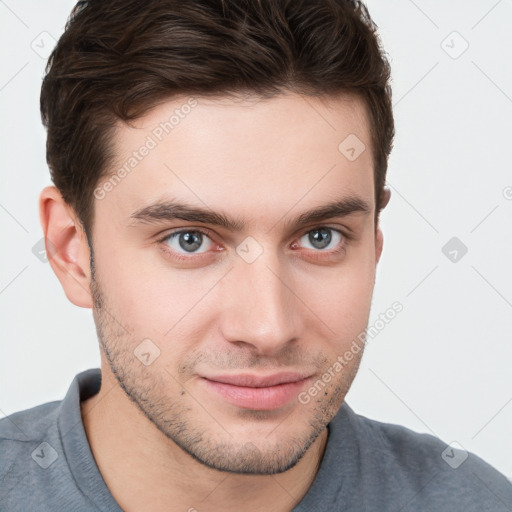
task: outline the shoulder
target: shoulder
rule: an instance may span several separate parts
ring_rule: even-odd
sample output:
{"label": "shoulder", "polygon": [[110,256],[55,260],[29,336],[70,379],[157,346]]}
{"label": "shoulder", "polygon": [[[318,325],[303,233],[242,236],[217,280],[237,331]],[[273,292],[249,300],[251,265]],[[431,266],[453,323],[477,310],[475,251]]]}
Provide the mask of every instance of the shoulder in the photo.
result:
{"label": "shoulder", "polygon": [[35,407],[14,413],[0,420],[0,451],[2,455],[0,459],[0,480],[2,484],[3,493],[7,495],[16,488],[23,487],[23,482],[27,483],[37,462],[40,467],[47,467],[55,460],[55,456],[60,445],[58,437],[57,419],[60,401],[56,401],[39,405]]}
{"label": "shoulder", "polygon": [[350,410],[348,415],[353,428],[358,438],[361,461],[365,468],[362,473],[370,476],[372,482],[367,482],[376,494],[375,498],[386,495],[406,510],[510,510],[512,506],[512,484],[499,472],[475,454],[468,452],[458,443],[447,443],[432,435],[415,432],[403,426],[376,421],[357,414]]}
{"label": "shoulder", "polygon": [[55,425],[59,407],[62,401],[53,401],[20,411],[0,419],[0,444],[7,445],[11,443],[33,441],[41,438],[51,425]]}

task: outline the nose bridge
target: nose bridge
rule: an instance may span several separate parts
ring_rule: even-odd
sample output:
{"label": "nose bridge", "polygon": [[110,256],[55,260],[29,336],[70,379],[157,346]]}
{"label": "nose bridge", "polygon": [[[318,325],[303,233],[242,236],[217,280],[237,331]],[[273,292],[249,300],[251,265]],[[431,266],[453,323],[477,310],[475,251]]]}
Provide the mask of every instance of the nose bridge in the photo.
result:
{"label": "nose bridge", "polygon": [[253,345],[260,353],[277,351],[285,345],[299,336],[300,313],[298,309],[298,302],[291,290],[293,288],[288,275],[277,254],[273,254],[269,251],[265,251],[254,261],[250,263],[241,258],[237,259],[233,270],[230,274],[229,291],[229,308],[223,309],[224,313],[223,333],[227,341],[236,342],[243,342]]}

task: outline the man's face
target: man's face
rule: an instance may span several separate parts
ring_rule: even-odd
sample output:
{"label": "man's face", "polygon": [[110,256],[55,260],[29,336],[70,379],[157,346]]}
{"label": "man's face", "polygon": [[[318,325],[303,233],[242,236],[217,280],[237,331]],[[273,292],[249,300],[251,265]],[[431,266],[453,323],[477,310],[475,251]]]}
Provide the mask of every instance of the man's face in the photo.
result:
{"label": "man's face", "polygon": [[[110,186],[101,181],[96,190],[93,238],[95,274],[92,286],[95,303],[94,314],[101,345],[104,378],[113,374],[129,397],[158,429],[200,462],[220,470],[259,474],[282,472],[295,465],[337,412],[356,373],[363,350],[354,351],[354,359],[335,365],[367,326],[377,260],[373,169],[368,122],[362,102],[348,97],[325,101],[291,94],[266,100],[198,99],[184,107],[188,98],[166,102],[130,127],[121,124],[114,138],[117,158],[113,172],[128,164]],[[345,211],[305,220],[302,214],[343,201]],[[217,217],[207,218],[186,209],[200,209]],[[161,126],[177,111],[171,125]],[[367,147],[356,159],[362,147],[354,135]],[[233,223],[217,223],[220,216]]]}

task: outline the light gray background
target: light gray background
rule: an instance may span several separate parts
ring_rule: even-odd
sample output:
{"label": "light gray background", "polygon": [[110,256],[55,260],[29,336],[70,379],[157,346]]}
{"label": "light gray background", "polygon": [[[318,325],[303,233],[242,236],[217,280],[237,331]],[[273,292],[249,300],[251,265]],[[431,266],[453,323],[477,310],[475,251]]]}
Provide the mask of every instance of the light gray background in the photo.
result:
{"label": "light gray background", "polygon": [[[390,161],[388,183],[392,188],[392,201],[381,217],[385,240],[373,301],[371,323],[397,299],[405,309],[369,343],[362,366],[346,401],[358,412],[385,422],[399,423],[420,432],[432,432],[448,443],[455,441],[512,477],[512,388],[511,384],[512,240],[512,152],[512,4],[511,0],[453,1],[372,0],[367,3],[392,62],[396,128],[395,148]],[[1,53],[0,104],[1,176],[0,219],[2,246],[0,257],[0,311],[2,328],[0,410],[3,415],[48,401],[62,399],[75,373],[100,364],[92,313],[69,303],[50,267],[32,254],[32,248],[42,237],[36,202],[41,188],[50,183],[45,158],[45,134],[39,118],[39,90],[47,53],[61,33],[74,2],[65,0],[39,1],[0,1],[0,43]],[[467,246],[469,252],[452,263],[441,249],[454,235]]]}

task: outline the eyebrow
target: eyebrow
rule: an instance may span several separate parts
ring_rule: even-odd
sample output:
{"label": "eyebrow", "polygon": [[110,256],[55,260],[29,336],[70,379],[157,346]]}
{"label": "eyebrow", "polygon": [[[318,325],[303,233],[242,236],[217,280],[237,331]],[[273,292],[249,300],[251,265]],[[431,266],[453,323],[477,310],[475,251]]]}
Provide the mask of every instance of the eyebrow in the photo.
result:
{"label": "eyebrow", "polygon": [[[142,223],[150,224],[177,219],[190,222],[197,222],[222,227],[230,231],[239,232],[246,226],[244,221],[210,209],[191,205],[178,201],[161,201],[137,210],[131,215],[132,225]],[[287,229],[296,229],[304,225],[315,222],[324,221],[331,218],[344,217],[356,213],[368,214],[371,210],[370,205],[362,198],[350,196],[315,208],[302,213],[295,218],[284,223]]]}

